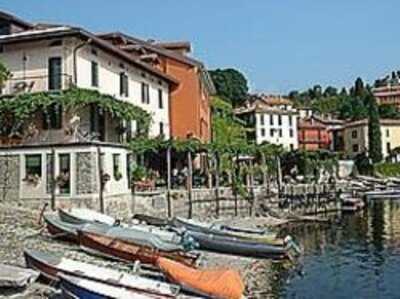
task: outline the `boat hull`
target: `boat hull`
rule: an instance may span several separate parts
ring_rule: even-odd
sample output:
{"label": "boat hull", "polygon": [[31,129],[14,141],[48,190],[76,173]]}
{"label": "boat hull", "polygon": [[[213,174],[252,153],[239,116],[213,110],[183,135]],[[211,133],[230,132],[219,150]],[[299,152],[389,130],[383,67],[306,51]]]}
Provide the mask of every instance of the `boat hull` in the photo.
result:
{"label": "boat hull", "polygon": [[267,258],[282,259],[287,258],[288,254],[288,250],[283,246],[277,246],[269,245],[262,243],[258,243],[250,241],[248,242],[245,240],[236,238],[226,237],[198,232],[190,231],[192,232],[188,232],[199,244],[201,249],[208,251],[216,252],[220,253],[244,256],[248,257],[263,258]]}
{"label": "boat hull", "polygon": [[155,265],[158,257],[164,257],[184,263],[186,265],[195,266],[197,258],[197,255],[188,254],[181,252],[166,252],[143,246],[136,244],[131,241],[120,239],[113,237],[83,230],[79,230],[78,235],[80,247],[84,250],[93,253],[122,260],[131,262],[137,260],[147,264]]}
{"label": "boat hull", "polygon": [[148,299],[161,298],[138,293],[122,288],[115,287],[108,284],[66,275],[60,275],[60,286],[64,294],[72,298],[76,297],[82,299]]}
{"label": "boat hull", "polygon": [[163,298],[175,298],[179,292],[179,288],[177,286],[126,273],[107,268],[98,267],[90,264],[83,263],[36,251],[26,250],[24,253],[27,267],[37,270],[47,280],[53,282],[59,282],[60,278],[60,275],[70,275],[79,278],[105,283],[113,287],[124,288],[136,292],[159,296]]}

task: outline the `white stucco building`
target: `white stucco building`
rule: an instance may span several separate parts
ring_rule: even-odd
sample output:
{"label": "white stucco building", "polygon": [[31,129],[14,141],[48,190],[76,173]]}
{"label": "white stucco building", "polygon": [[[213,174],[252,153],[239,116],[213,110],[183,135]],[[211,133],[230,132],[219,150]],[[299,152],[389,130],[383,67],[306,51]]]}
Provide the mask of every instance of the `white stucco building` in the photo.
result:
{"label": "white stucco building", "polygon": [[[123,101],[142,108],[152,116],[152,122],[149,129],[149,135],[169,138],[170,133],[169,116],[169,105],[170,91],[179,85],[176,80],[83,29],[75,27],[47,25],[33,25],[4,13],[0,13],[0,60],[11,73],[11,77],[1,89],[2,100],[9,100],[19,94],[43,92],[56,92],[73,88],[96,90],[103,95],[111,96],[116,101]],[[0,136],[0,178],[4,173],[4,165],[14,165],[9,175],[12,179],[2,189],[20,199],[48,199],[54,196],[52,189],[52,178],[58,181],[62,180],[62,184],[57,184],[56,196],[61,199],[99,199],[101,175],[108,175],[109,179],[104,187],[103,196],[107,198],[126,196],[130,195],[129,176],[130,153],[122,143],[135,134],[137,130],[142,124],[118,119],[107,111],[93,104],[75,110],[64,111],[63,107],[55,106],[45,113],[39,111],[32,115],[30,121],[11,135],[7,132]]]}
{"label": "white stucco building", "polygon": [[297,111],[292,107],[292,103],[290,101],[280,97],[266,96],[261,96],[256,99],[252,99],[248,102],[243,107],[236,109],[236,115],[244,119],[253,130],[253,134],[251,136],[258,145],[265,142],[281,145],[290,150],[294,150],[298,148],[298,133],[297,129],[298,115]]}

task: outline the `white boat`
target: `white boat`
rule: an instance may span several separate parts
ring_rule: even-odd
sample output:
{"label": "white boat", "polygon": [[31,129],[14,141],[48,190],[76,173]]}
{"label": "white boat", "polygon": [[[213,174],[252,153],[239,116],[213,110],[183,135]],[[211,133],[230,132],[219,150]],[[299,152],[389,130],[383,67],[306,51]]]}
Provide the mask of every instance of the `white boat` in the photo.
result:
{"label": "white boat", "polygon": [[115,218],[89,209],[77,208],[72,208],[67,210],[65,209],[59,209],[59,215],[61,219],[66,222],[77,224],[82,224],[90,222],[94,222],[101,223],[109,225],[115,225],[117,222]]}
{"label": "white boat", "polygon": [[60,282],[60,286],[65,296],[66,297],[79,298],[83,299],[87,298],[94,299],[146,299],[163,298],[161,297],[157,297],[146,294],[135,292],[134,291],[104,283],[86,279],[68,275],[62,274],[59,276]]}
{"label": "white boat", "polygon": [[92,210],[86,209],[74,209],[67,210],[59,209],[59,216],[62,221],[73,224],[78,224],[97,223],[106,224],[111,226],[115,226],[117,225],[123,228],[131,229],[136,231],[150,233],[155,235],[165,242],[169,242],[179,244],[184,241],[191,242],[191,240],[182,240],[182,236],[174,232],[163,230],[154,226],[129,224],[121,223],[114,218],[110,216]]}
{"label": "white boat", "polygon": [[142,293],[154,294],[171,298],[175,298],[178,294],[180,290],[178,286],[139,276],[126,273],[108,268],[100,267],[90,264],[80,262],[55,255],[33,250],[24,250],[25,258],[27,266],[40,272],[46,278],[53,281],[59,281],[59,274],[73,275],[77,277],[103,282],[120,288],[126,288],[130,290],[144,292]]}

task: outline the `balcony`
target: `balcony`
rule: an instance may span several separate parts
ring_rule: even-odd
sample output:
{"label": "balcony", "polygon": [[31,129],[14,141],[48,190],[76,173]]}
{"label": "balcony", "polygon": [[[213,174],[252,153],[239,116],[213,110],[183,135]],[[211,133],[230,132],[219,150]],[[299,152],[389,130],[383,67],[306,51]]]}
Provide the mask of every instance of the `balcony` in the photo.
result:
{"label": "balcony", "polygon": [[47,91],[56,90],[63,90],[72,87],[72,76],[67,74],[62,74],[54,76],[43,75],[33,76],[13,77],[6,82],[1,90],[1,95],[15,95],[27,93],[31,93]]}

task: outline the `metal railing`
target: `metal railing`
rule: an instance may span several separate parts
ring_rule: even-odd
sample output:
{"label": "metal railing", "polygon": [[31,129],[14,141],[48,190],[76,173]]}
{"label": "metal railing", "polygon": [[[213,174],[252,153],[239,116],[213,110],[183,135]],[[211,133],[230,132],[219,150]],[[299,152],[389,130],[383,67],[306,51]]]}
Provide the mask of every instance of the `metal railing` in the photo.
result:
{"label": "metal railing", "polygon": [[56,76],[40,75],[13,77],[5,82],[4,86],[1,89],[1,95],[14,95],[28,93],[40,92],[54,90],[62,90],[66,89],[71,88],[73,83],[71,75],[62,73]]}

